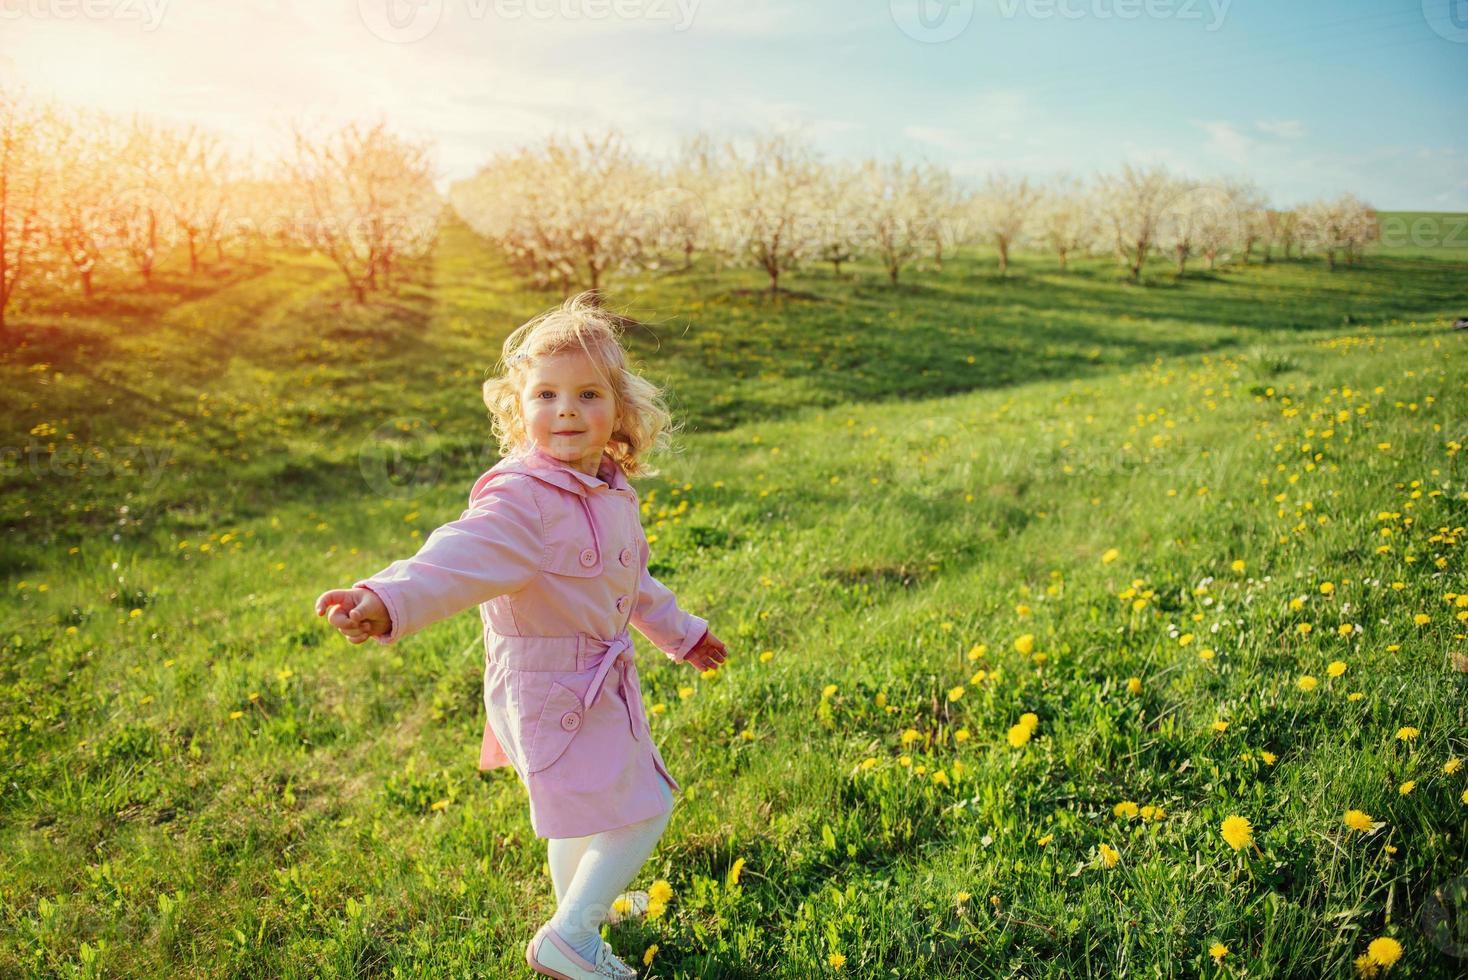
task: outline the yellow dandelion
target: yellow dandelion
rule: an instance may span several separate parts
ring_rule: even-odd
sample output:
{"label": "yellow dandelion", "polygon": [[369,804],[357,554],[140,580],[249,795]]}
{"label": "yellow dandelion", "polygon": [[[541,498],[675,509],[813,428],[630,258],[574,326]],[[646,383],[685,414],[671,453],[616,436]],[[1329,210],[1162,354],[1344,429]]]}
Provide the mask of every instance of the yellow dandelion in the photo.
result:
{"label": "yellow dandelion", "polygon": [[1300,677],[1297,681],[1297,687],[1302,691],[1308,692],[1314,690],[1318,683],[1317,679],[1313,676],[1307,674]]}
{"label": "yellow dandelion", "polygon": [[644,966],[650,965],[658,949],[658,944],[654,943],[649,946],[643,955],[642,960]]}
{"label": "yellow dandelion", "polygon": [[830,966],[838,969],[842,967],[846,961],[846,957],[842,954],[838,952],[833,952],[829,954],[827,959]]}
{"label": "yellow dandelion", "polygon": [[1098,848],[1107,868],[1115,866],[1119,860],[1119,852],[1105,843],[1099,843]]}
{"label": "yellow dandelion", "polygon": [[1034,634],[1026,633],[1015,639],[1014,644],[1014,649],[1019,653],[1027,656],[1033,652],[1035,641]]}
{"label": "yellow dandelion", "polygon": [[1425,625],[1431,621],[1431,617],[1426,614],[1418,613],[1413,616],[1413,620],[1416,625]]}
{"label": "yellow dandelion", "polygon": [[966,689],[962,686],[955,686],[948,691],[947,697],[949,702],[958,701],[963,695]]}
{"label": "yellow dandelion", "polygon": [[1246,564],[1243,559],[1235,559],[1231,564],[1231,569],[1235,572],[1242,572],[1245,570]]}
{"label": "yellow dandelion", "polygon": [[1367,954],[1375,964],[1383,968],[1389,968],[1398,961],[1402,954],[1402,947],[1398,941],[1389,937],[1379,937],[1370,943],[1367,950]]}
{"label": "yellow dandelion", "polygon": [[1230,847],[1237,851],[1242,849],[1252,843],[1253,837],[1252,826],[1246,818],[1236,815],[1231,815],[1223,820],[1220,829],[1221,834]]}
{"label": "yellow dandelion", "polygon": [[1302,635],[1310,633],[1313,628],[1312,624],[1308,622],[1300,622],[1296,628],[1298,633]]}
{"label": "yellow dandelion", "polygon": [[1101,560],[1103,564],[1108,564],[1116,560],[1120,554],[1119,549],[1113,547],[1108,549],[1101,555]]}
{"label": "yellow dandelion", "polygon": [[922,737],[920,732],[914,728],[908,728],[901,733],[900,741],[903,746],[908,745]]}
{"label": "yellow dandelion", "polygon": [[1407,795],[1411,793],[1415,787],[1415,780],[1409,780],[1402,783],[1399,787],[1399,795]]}
{"label": "yellow dandelion", "polygon": [[1335,590],[1335,585],[1331,582],[1328,581],[1320,583],[1319,590],[1323,595],[1331,595]]}
{"label": "yellow dandelion", "polygon": [[834,695],[838,689],[838,685],[834,684],[827,684],[822,691],[822,699],[828,699]]}
{"label": "yellow dandelion", "polygon": [[1455,757],[1450,757],[1444,764],[1442,768],[1443,773],[1451,775],[1459,771],[1462,766],[1462,759]]}
{"label": "yellow dandelion", "polygon": [[961,744],[970,738],[970,732],[965,728],[960,728],[953,733],[954,743]]}
{"label": "yellow dandelion", "polygon": [[1213,722],[1210,727],[1213,731],[1221,733],[1227,730],[1229,722],[1219,720]]}
{"label": "yellow dandelion", "polygon": [[1019,748],[1026,744],[1030,739],[1033,731],[1030,726],[1022,724],[1015,724],[1009,728],[1007,735],[1008,742],[1012,747]]}
{"label": "yellow dandelion", "polygon": [[1194,639],[1194,634],[1190,633],[1185,633],[1178,637],[1178,642],[1180,646],[1185,647],[1191,644]]}
{"label": "yellow dandelion", "polygon": [[1129,801],[1122,801],[1113,807],[1113,814],[1116,816],[1123,816],[1128,818],[1137,816],[1139,811],[1138,806],[1135,802]]}
{"label": "yellow dandelion", "polygon": [[648,890],[649,898],[658,900],[665,903],[671,899],[673,895],[673,890],[669,882],[665,879],[657,879],[649,886]]}
{"label": "yellow dandelion", "polygon": [[1227,946],[1220,942],[1215,942],[1210,945],[1208,952],[1211,957],[1215,960],[1215,965],[1220,964],[1228,952]]}
{"label": "yellow dandelion", "polygon": [[1367,832],[1372,829],[1373,821],[1369,814],[1357,809],[1350,809],[1344,814],[1343,823],[1352,829],[1362,832]]}
{"label": "yellow dandelion", "polygon": [[1416,739],[1420,732],[1418,728],[1411,726],[1401,726],[1396,733],[1396,738],[1405,741],[1410,741]]}
{"label": "yellow dandelion", "polygon": [[[1047,834],[1039,838],[1038,838],[1036,842],[1039,846],[1043,847],[1049,844],[1053,839],[1053,834]],[[1468,797],[1468,790],[1465,790],[1465,797]]]}
{"label": "yellow dandelion", "polygon": [[1024,712],[1019,719],[1019,723],[1027,726],[1033,730],[1038,726],[1038,717],[1035,713],[1029,712]]}
{"label": "yellow dandelion", "polygon": [[1140,678],[1136,676],[1130,676],[1127,682],[1127,688],[1129,693],[1133,695],[1139,694],[1142,689],[1142,683]]}
{"label": "yellow dandelion", "polygon": [[1276,760],[1277,756],[1271,752],[1265,751],[1261,751],[1260,754],[1261,759],[1268,765],[1273,765]]}
{"label": "yellow dandelion", "polygon": [[1329,677],[1334,678],[1341,676],[1347,669],[1346,663],[1339,660],[1331,662],[1327,667],[1327,673]]}

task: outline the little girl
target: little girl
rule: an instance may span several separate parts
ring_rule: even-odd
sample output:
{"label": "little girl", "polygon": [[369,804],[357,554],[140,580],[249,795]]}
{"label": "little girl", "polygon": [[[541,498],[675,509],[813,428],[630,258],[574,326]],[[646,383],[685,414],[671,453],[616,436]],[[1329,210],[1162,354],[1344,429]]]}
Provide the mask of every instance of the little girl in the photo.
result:
{"label": "little girl", "polygon": [[319,596],[315,609],[354,644],[372,637],[387,644],[478,603],[485,639],[484,701],[487,713],[479,768],[512,765],[528,791],[531,825],[546,847],[558,909],[529,942],[525,959],[539,974],[570,979],[637,976],[602,940],[599,928],[619,893],[633,880],[667,825],[678,784],[669,773],[648,729],[628,625],[634,626],[673,661],[711,670],[726,660],[726,647],[708,629],[708,621],[681,610],[672,592],[648,573],[649,550],[631,477],[651,473],[645,457],[667,446],[671,417],[656,386],[627,369],[617,322],[583,293],[520,326],[504,341],[501,373],[484,384],[484,397],[504,458],[476,480],[461,518],[435,529],[414,557],[393,562],[376,575]]}

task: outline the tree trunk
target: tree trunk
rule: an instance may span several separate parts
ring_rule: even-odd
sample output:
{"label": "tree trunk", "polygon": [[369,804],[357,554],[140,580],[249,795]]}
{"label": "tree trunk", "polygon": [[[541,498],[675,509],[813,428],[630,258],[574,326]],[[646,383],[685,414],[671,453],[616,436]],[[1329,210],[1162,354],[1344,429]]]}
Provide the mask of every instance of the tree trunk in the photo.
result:
{"label": "tree trunk", "polygon": [[684,248],[685,262],[683,268],[684,272],[692,268],[692,264],[691,256],[693,251],[693,245],[690,243],[685,243]]}
{"label": "tree trunk", "polygon": [[1328,262],[1328,269],[1334,271],[1336,266],[1335,251],[1334,249],[1327,249],[1326,254]]}
{"label": "tree trunk", "polygon": [[1008,257],[1008,250],[1009,244],[1006,239],[1001,238],[998,242],[999,256],[999,265],[1001,276],[1007,275]]}
{"label": "tree trunk", "polygon": [[1211,272],[1215,267],[1216,252],[1210,250],[1205,253],[1206,263],[1206,268]]}
{"label": "tree trunk", "polygon": [[197,275],[199,269],[198,244],[195,235],[189,234],[188,240],[190,263],[190,275]]}
{"label": "tree trunk", "polygon": [[215,241],[217,261],[223,264],[225,258],[222,246],[222,240],[217,240]]}
{"label": "tree trunk", "polygon": [[85,297],[88,301],[93,299],[93,285],[92,278],[93,274],[90,269],[80,273],[81,280]]}
{"label": "tree trunk", "polygon": [[898,284],[899,272],[899,266],[895,263],[888,265],[889,276],[891,285],[895,286]]}
{"label": "tree trunk", "polygon": [[1061,272],[1064,273],[1067,271],[1067,250],[1063,249],[1058,250],[1059,260],[1059,267]]}
{"label": "tree trunk", "polygon": [[936,270],[941,272],[942,268],[943,255],[941,241],[935,243],[935,260]]}
{"label": "tree trunk", "polygon": [[1187,255],[1187,249],[1180,247],[1175,247],[1176,275],[1181,278],[1185,273],[1185,266]]}

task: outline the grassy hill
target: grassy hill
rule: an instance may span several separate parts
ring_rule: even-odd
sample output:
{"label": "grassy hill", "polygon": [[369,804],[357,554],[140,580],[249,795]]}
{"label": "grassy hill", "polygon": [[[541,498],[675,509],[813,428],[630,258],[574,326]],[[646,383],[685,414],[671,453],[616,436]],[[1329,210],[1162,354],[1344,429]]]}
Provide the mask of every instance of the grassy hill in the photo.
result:
{"label": "grassy hill", "polygon": [[[665,878],[674,896],[662,918],[612,927],[614,947],[662,977],[812,975],[1340,974],[1379,935],[1402,943],[1401,974],[1452,976],[1462,939],[1432,932],[1423,910],[1468,908],[1468,786],[1464,630],[1464,335],[1452,332],[1468,265],[1387,250],[1330,274],[1318,260],[1235,267],[1176,280],[1159,262],[1139,289],[1100,259],[1060,276],[1043,256],[1021,256],[1003,280],[986,253],[965,253],[892,289],[871,265],[841,279],[813,268],[772,299],[752,272],[669,272],[616,281],[611,298],[650,324],[627,338],[636,358],[675,394],[686,450],[641,487],[657,573],[730,644],[730,663],[710,677],[667,663],[639,635],[645,694],[660,747],[686,791],[639,885]],[[507,331],[558,298],[517,287],[492,251],[457,226],[395,296],[346,307],[332,269],[314,258],[261,256],[91,305],[50,298],[21,311],[26,344],[0,361],[0,396],[15,427],[0,500],[7,532],[0,743],[7,769],[0,835],[6,857],[0,971],[25,975],[524,975],[523,942],[554,907],[543,854],[512,771],[477,772],[482,658],[475,615],[465,612],[393,648],[351,647],[311,615],[315,595],[409,554],[435,525],[458,516],[473,478],[497,458],[477,391]],[[1226,816],[1247,817],[1256,844],[1235,852],[1219,833]],[[1369,814],[1374,831],[1345,826],[1348,809]]]}

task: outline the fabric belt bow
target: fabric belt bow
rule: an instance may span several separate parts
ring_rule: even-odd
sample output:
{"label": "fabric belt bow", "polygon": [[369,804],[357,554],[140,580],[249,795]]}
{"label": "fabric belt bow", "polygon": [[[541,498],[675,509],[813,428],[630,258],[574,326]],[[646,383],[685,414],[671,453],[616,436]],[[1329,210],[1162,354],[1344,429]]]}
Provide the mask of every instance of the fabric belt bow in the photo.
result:
{"label": "fabric belt bow", "polygon": [[644,712],[634,657],[634,647],[629,633],[625,630],[610,642],[588,636],[588,647],[594,654],[598,647],[605,647],[586,695],[585,705],[588,710],[598,701],[610,671],[615,666],[619,672],[618,690],[626,706],[632,733],[635,739],[640,739],[649,730]]}

